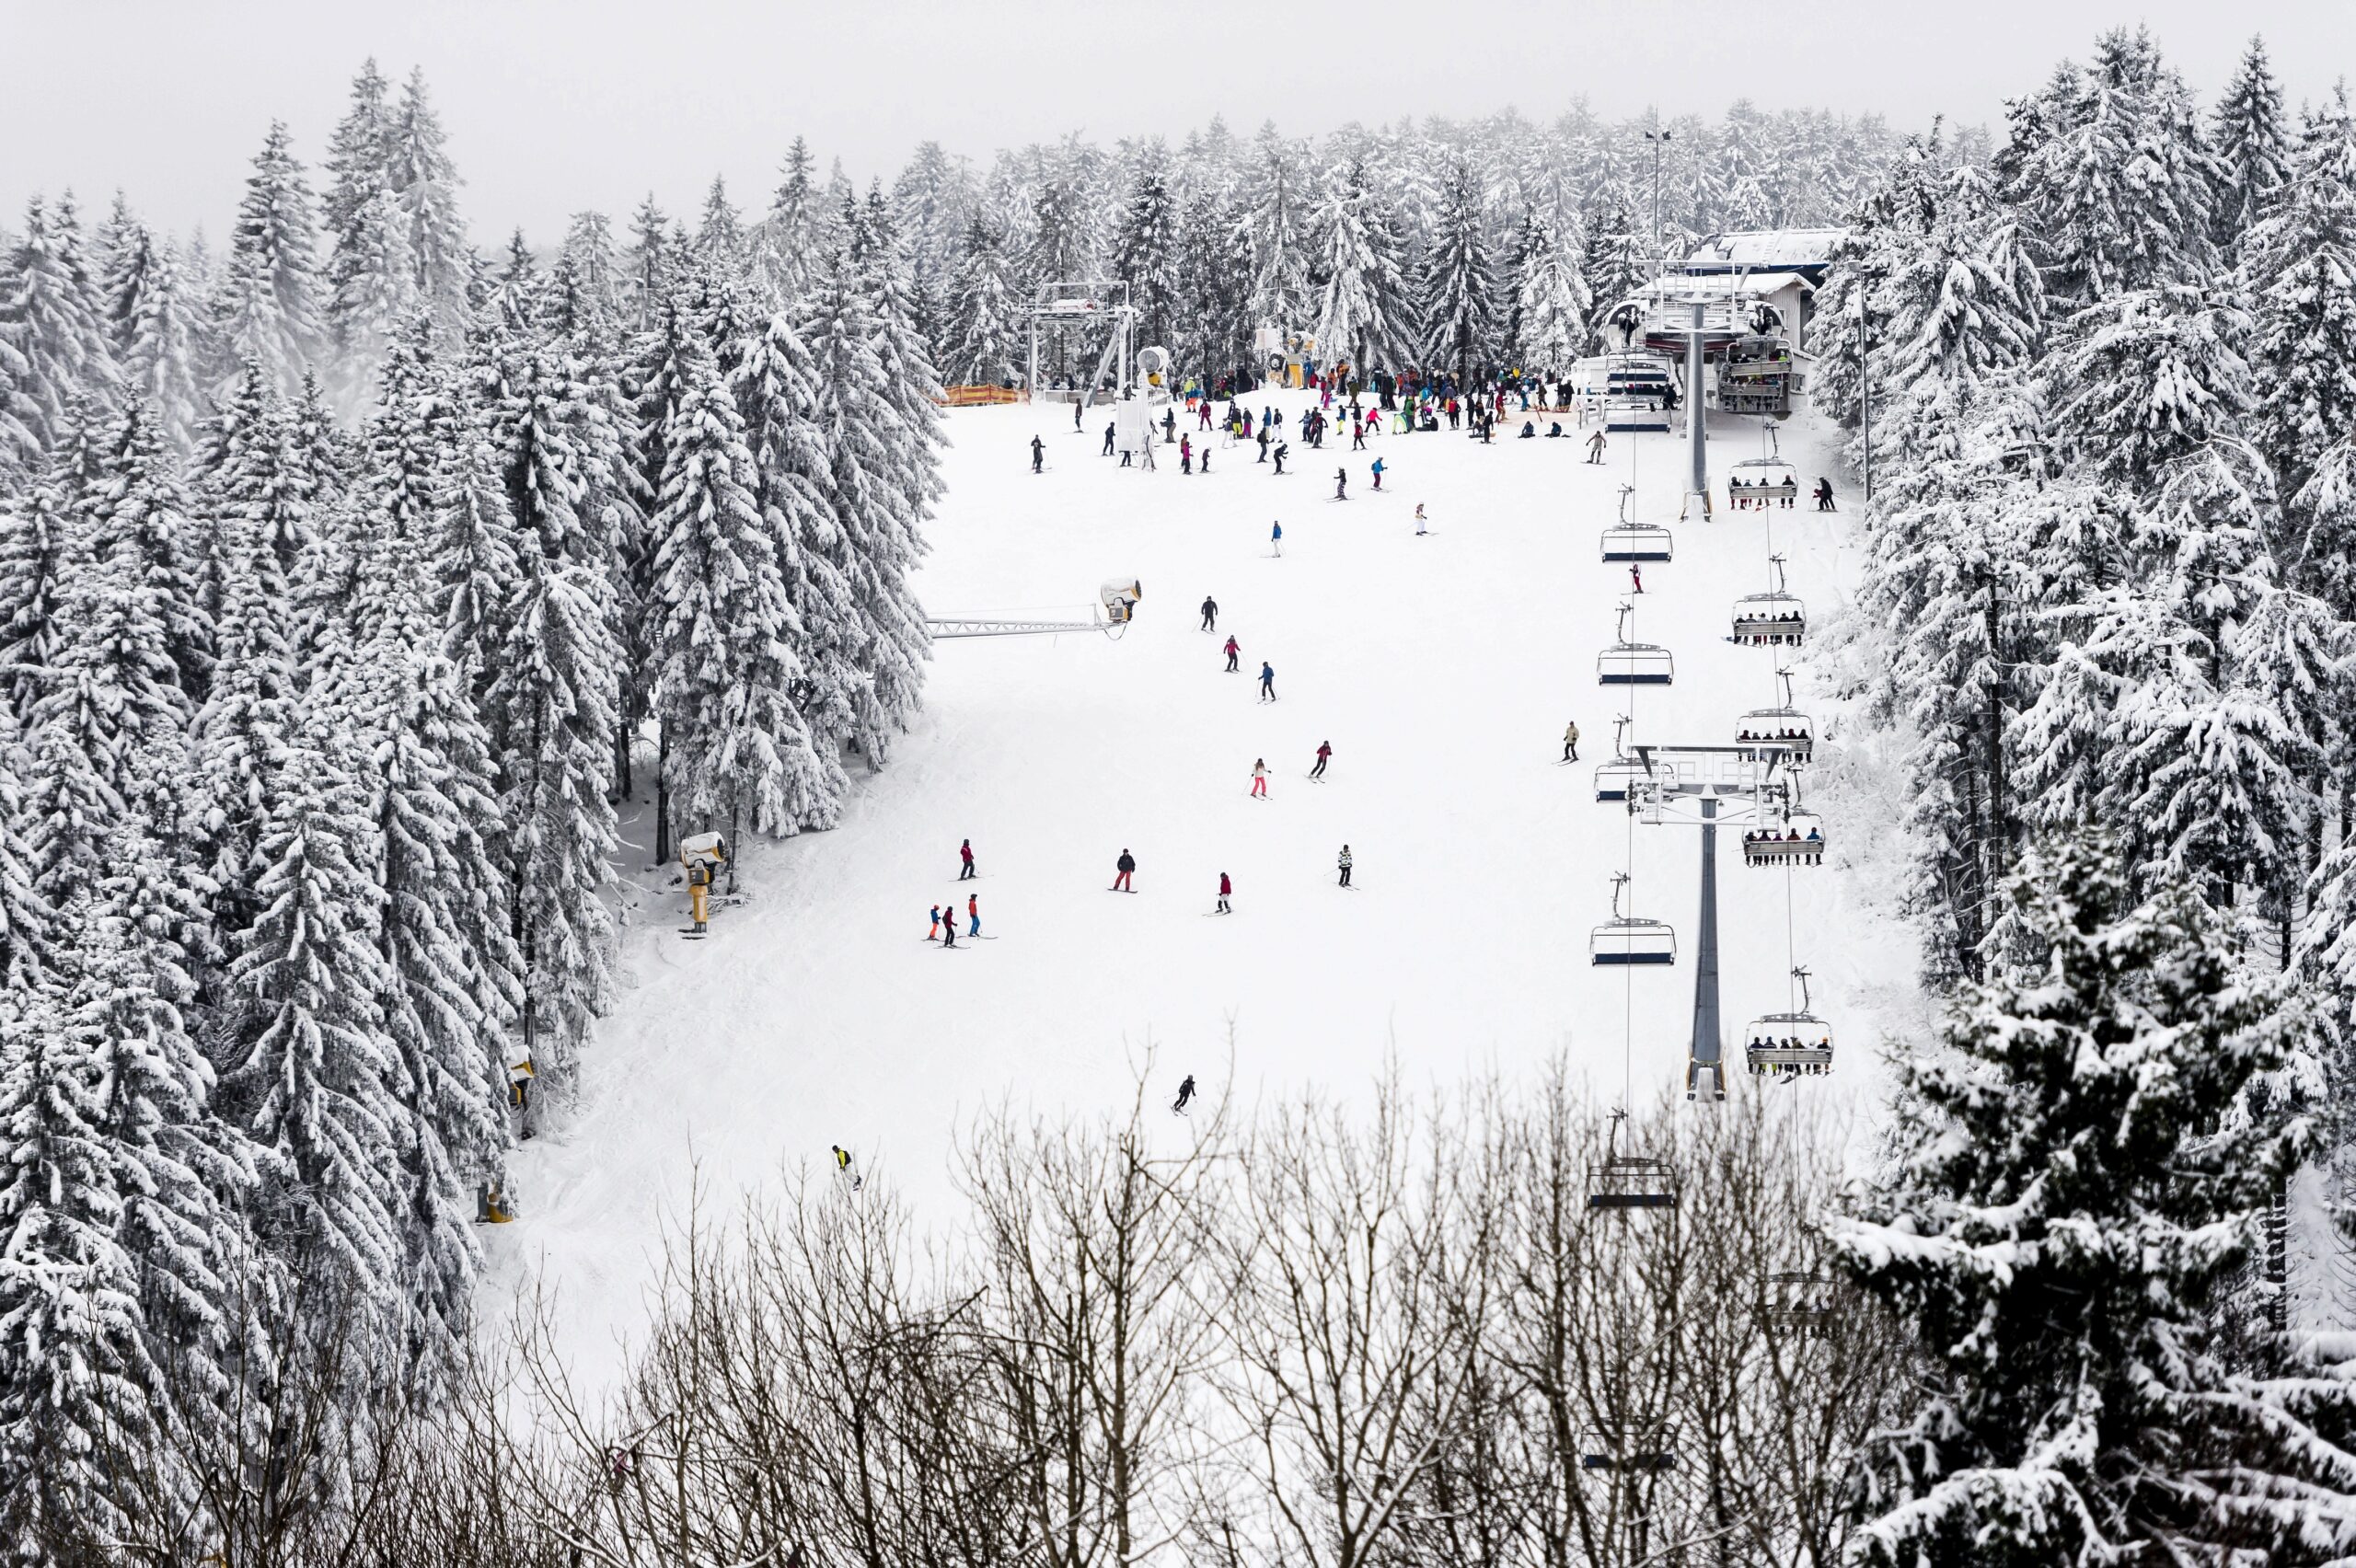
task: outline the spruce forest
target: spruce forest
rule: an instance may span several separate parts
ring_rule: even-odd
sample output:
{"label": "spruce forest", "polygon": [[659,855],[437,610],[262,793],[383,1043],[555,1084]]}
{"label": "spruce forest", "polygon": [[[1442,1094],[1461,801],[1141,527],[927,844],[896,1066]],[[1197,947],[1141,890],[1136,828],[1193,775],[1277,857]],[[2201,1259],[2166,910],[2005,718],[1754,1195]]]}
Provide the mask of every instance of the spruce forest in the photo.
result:
{"label": "spruce forest", "polygon": [[[2286,101],[2261,40],[2203,103],[2145,32],[2116,30],[2022,89],[1991,129],[1729,107],[1718,119],[1487,118],[962,150],[931,144],[863,184],[795,139],[770,190],[575,216],[561,236],[470,227],[460,167],[423,78],[364,66],[324,143],[271,125],[217,229],[159,233],[124,195],[48,190],[0,220],[0,1549],[20,1563],[1057,1568],[2272,1565],[2356,1563],[2356,1221],[2343,1208],[2356,970],[2356,108]],[[913,584],[931,540],[957,525],[945,388],[1019,386],[1040,284],[1117,279],[1181,382],[1256,396],[1255,329],[1291,324],[1355,368],[1487,389],[1604,352],[1611,310],[1715,233],[1842,230],[1814,304],[1813,412],[1836,423],[1865,561],[1817,664],[1900,814],[1885,865],[1920,951],[1923,1032],[1877,1042],[1890,1090],[1856,1127],[1781,1088],[1616,1103],[1557,1063],[1202,1110],[1170,1154],[1155,1093],[1090,1112],[979,1111],[947,1154],[960,1211],[921,1211],[885,1182],[803,1181],[682,1216],[614,1388],[591,1387],[556,1349],[552,1279],[514,1291],[479,1205],[522,1139],[520,1055],[538,1125],[559,1126],[601,1066],[600,1024],[627,986],[623,815],[652,803],[659,862],[690,832],[768,841],[837,829],[904,751],[936,652]],[[1675,1207],[1637,1216],[1589,1205],[1590,1172],[1637,1144],[1678,1174]]]}

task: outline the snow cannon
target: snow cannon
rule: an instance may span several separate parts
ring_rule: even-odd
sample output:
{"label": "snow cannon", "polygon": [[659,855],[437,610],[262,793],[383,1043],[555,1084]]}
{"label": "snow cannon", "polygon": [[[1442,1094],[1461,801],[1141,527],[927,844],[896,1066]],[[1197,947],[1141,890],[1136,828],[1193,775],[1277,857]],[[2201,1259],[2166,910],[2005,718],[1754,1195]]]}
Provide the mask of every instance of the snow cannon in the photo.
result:
{"label": "snow cannon", "polygon": [[1142,597],[1141,584],[1137,579],[1109,581],[1103,584],[1100,594],[1109,626],[1125,627],[1131,621],[1136,605]]}
{"label": "snow cannon", "polygon": [[1167,348],[1149,345],[1139,351],[1137,363],[1147,401],[1150,404],[1167,403],[1172,400],[1172,356]]}
{"label": "snow cannon", "polygon": [[508,1224],[514,1219],[514,1207],[501,1182],[495,1180],[486,1180],[478,1184],[478,1207],[476,1224]]}
{"label": "snow cannon", "polygon": [[679,857],[686,872],[692,905],[692,926],[684,935],[699,937],[706,933],[711,882],[717,869],[728,863],[724,837],[719,832],[709,832],[682,838]]}

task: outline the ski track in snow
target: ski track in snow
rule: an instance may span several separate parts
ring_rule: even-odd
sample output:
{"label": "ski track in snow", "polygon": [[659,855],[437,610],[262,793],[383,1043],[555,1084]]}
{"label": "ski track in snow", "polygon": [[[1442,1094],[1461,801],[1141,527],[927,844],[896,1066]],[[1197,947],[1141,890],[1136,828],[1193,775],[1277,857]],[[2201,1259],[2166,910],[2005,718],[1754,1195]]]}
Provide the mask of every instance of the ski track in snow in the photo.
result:
{"label": "ski track in snow", "polygon": [[[541,1282],[552,1292],[560,1347],[593,1392],[619,1371],[621,1340],[641,1332],[664,1231],[682,1223],[691,1175],[701,1180],[708,1223],[840,1142],[909,1199],[918,1225],[944,1233],[960,1223],[952,1146],[980,1108],[1001,1101],[1045,1115],[1119,1111],[1150,1042],[1156,1104],[1191,1070],[1208,1094],[1264,1101],[1311,1087],[1358,1098],[1392,1056],[1414,1089],[1492,1068],[1528,1084],[1553,1054],[1612,1096],[1630,1060],[1639,1103],[1683,1079],[1692,994],[1699,834],[1688,826],[1634,827],[1634,909],[1676,925],[1680,963],[1634,975],[1589,965],[1587,943],[1631,846],[1630,817],[1593,800],[1592,771],[1633,703],[1632,744],[1729,744],[1742,710],[1774,705],[1776,660],[1790,661],[1822,735],[1810,804],[1853,806],[1823,868],[1747,870],[1735,830],[1718,835],[1723,1000],[1733,1092],[1819,1096],[1855,1112],[1878,1101],[1883,1033],[1920,1027],[1914,934],[1897,916],[1896,787],[1887,759],[1843,755],[1835,705],[1809,681],[1818,649],[1767,651],[1727,641],[1731,601],[1769,587],[1769,530],[1818,631],[1854,581],[1848,513],[1817,514],[1804,490],[1831,467],[1832,433],[1804,412],[1778,431],[1803,479],[1798,507],[1677,525],[1677,559],[1647,565],[1632,636],[1673,651],[1671,687],[1599,688],[1594,669],[1629,578],[1598,555],[1622,482],[1634,482],[1631,518],[1675,524],[1686,458],[1681,436],[1614,434],[1608,464],[1583,464],[1583,438],[1478,444],[1449,431],[1308,448],[1281,479],[1248,446],[1213,447],[1213,473],[1122,470],[1052,407],[953,410],[944,500],[918,589],[931,614],[1085,609],[1104,579],[1141,578],[1145,600],[1123,640],[1087,635],[946,642],[935,648],[923,715],[881,774],[860,778],[838,830],[744,847],[745,904],[716,909],[707,941],[680,940],[687,895],[652,860],[644,797],[626,816],[624,990],[582,1054],[579,1100],[512,1162],[521,1221],[495,1237],[494,1294]],[[1802,962],[1839,1044],[1834,1075],[1788,1085],[1740,1073],[1742,1025],[1787,1004],[1786,888]],[[978,893],[988,946],[957,960],[921,941],[930,905]],[[1712,478],[1761,449],[1757,421],[1713,421]],[[1137,897],[1107,892],[1124,847],[1138,858]],[[1206,922],[1222,870],[1234,878],[1233,917]],[[1565,721],[1581,725],[1580,765],[1557,767]],[[972,837],[983,880],[958,883],[958,840]],[[1348,843],[1360,886],[1336,887],[1335,852]],[[1268,759],[1271,800],[1248,798],[1254,758]],[[1279,702],[1256,702],[1261,660],[1274,663]],[[1302,777],[1325,739],[1335,752],[1322,785]],[[1047,439],[1050,473],[1028,472],[1033,432]],[[1220,603],[1218,634],[1196,629],[1206,592]],[[1339,463],[1352,468],[1351,500],[1328,503]],[[1228,632],[1242,643],[1241,673],[1222,673]],[[1367,463],[1386,458],[1385,490],[1367,489]],[[1296,416],[1304,394],[1258,398]]]}

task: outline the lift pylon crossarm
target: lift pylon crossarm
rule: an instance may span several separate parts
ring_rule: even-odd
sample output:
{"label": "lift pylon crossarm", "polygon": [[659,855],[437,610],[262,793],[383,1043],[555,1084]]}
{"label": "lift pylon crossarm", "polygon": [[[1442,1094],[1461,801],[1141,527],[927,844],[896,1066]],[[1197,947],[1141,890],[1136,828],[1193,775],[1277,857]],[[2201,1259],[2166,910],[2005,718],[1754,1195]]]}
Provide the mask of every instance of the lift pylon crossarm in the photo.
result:
{"label": "lift pylon crossarm", "polygon": [[1058,620],[945,617],[928,617],[927,624],[931,638],[936,640],[992,637],[1023,636],[1077,632],[1094,632],[1114,637],[1123,628],[1097,620]]}

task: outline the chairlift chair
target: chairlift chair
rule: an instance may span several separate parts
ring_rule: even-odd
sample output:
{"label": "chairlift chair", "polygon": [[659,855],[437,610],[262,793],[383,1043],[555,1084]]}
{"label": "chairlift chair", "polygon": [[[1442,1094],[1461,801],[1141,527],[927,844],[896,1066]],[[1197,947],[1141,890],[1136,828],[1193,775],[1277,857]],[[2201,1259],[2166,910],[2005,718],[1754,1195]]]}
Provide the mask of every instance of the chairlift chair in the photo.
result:
{"label": "chairlift chair", "polygon": [[1819,1270],[1786,1270],[1769,1273],[1762,1291],[1761,1316],[1771,1327],[1793,1330],[1808,1338],[1830,1338],[1838,1316],[1844,1284],[1831,1274]]}
{"label": "chairlift chair", "polygon": [[1632,721],[1631,715],[1622,714],[1614,718],[1614,755],[1597,767],[1595,774],[1596,799],[1600,802],[1627,802],[1634,785],[1645,776],[1646,769],[1644,762],[1626,754],[1623,742],[1625,732]]}
{"label": "chairlift chair", "polygon": [[1654,399],[1627,397],[1607,397],[1603,403],[1604,428],[1607,432],[1667,432],[1671,429],[1670,414]]}
{"label": "chairlift chair", "polygon": [[1601,559],[1605,562],[1668,562],[1673,559],[1673,536],[1667,526],[1648,524],[1620,524],[1605,530],[1601,537]]}
{"label": "chairlift chair", "polygon": [[1618,1138],[1628,1113],[1623,1109],[1612,1111],[1604,1159],[1588,1170],[1588,1207],[1598,1209],[1642,1209],[1676,1207],[1677,1188],[1672,1169],[1664,1159],[1618,1151]]}
{"label": "chairlift chair", "polygon": [[1735,740],[1738,745],[1758,744],[1762,755],[1773,752],[1788,764],[1805,765],[1812,761],[1814,735],[1808,716],[1791,707],[1778,707],[1747,711],[1740,717]]}
{"label": "chairlift chair", "polygon": [[1730,508],[1750,502],[1762,506],[1776,502],[1786,510],[1796,505],[1799,487],[1797,472],[1790,463],[1776,457],[1740,459],[1728,470],[1727,490]]}
{"label": "chairlift chair", "polygon": [[1768,593],[1746,595],[1737,601],[1732,611],[1732,641],[1751,646],[1797,646],[1805,640],[1806,619],[1803,602],[1787,592],[1782,555],[1769,557],[1775,586]]}
{"label": "chairlift chair", "polygon": [[1622,897],[1630,878],[1623,872],[1613,875],[1612,918],[1592,929],[1590,943],[1591,962],[1594,966],[1674,966],[1676,956],[1676,944],[1673,928],[1664,921],[1622,913]]}
{"label": "chairlift chair", "polygon": [[1786,418],[1792,410],[1792,399],[1797,380],[1796,364],[1788,340],[1781,336],[1754,330],[1734,339],[1727,348],[1718,371],[1719,409],[1731,413]]}
{"label": "chairlift chair", "polygon": [[1668,649],[1659,645],[1633,641],[1627,635],[1633,614],[1633,601],[1623,600],[1620,605],[1615,640],[1598,656],[1598,679],[1600,686],[1667,686],[1673,683],[1674,659]]}
{"label": "chairlift chair", "polygon": [[1812,1000],[1808,986],[1809,970],[1796,966],[1790,973],[1800,987],[1800,999],[1796,1010],[1770,1013],[1753,1020],[1744,1035],[1747,1064],[1752,1075],[1784,1077],[1829,1073],[1833,1056],[1832,1034],[1828,1022],[1812,1013]]}
{"label": "chairlift chair", "polygon": [[1674,1468],[1675,1429],[1663,1422],[1646,1421],[1598,1424],[1584,1435],[1579,1456],[1581,1469],[1592,1470],[1659,1471]]}
{"label": "chairlift chair", "polygon": [[1745,831],[1741,844],[1746,866],[1820,865],[1829,842],[1821,818],[1809,812],[1786,812],[1777,824]]}

